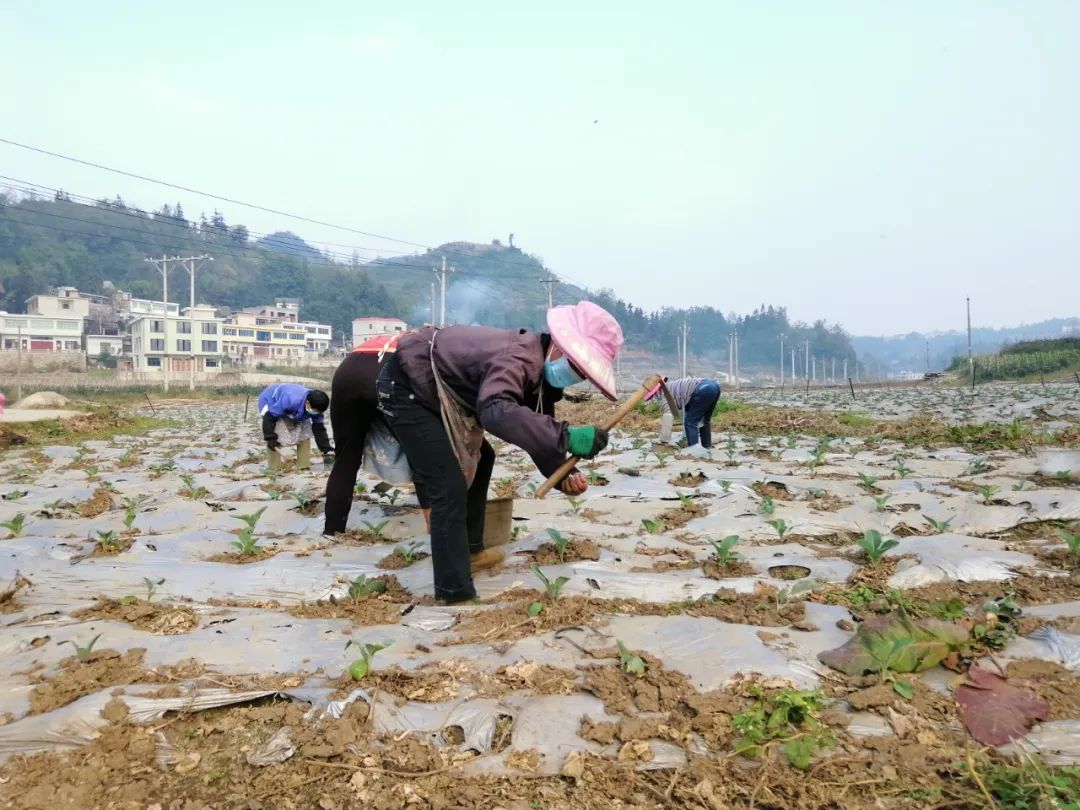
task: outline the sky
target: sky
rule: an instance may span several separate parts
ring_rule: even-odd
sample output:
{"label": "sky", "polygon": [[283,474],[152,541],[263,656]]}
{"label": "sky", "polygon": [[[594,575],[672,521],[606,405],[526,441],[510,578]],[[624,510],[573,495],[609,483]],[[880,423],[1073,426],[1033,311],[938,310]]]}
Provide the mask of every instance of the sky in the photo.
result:
{"label": "sky", "polygon": [[631,0],[415,2],[240,0],[170,4],[112,0],[5,0],[0,9],[0,137],[212,193],[352,228],[332,229],[198,197],[0,143],[0,175],[96,198],[117,195],[145,209],[180,200],[189,218],[216,208],[256,233],[288,229],[337,253],[386,256],[457,240],[484,242],[509,236],[562,277],[595,289],[609,288],[644,309],[705,305],[743,314],[762,304],[785,305],[793,319],[841,324],[855,335],[963,329],[968,295],[976,325],[1003,326],[1080,314],[1080,3],[1073,0],[850,0],[645,3]]}

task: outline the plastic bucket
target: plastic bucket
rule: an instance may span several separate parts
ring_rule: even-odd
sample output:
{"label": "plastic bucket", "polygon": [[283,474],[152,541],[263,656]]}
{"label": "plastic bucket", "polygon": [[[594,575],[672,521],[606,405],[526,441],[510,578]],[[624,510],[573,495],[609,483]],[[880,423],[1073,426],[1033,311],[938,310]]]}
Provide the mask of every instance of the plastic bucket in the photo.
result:
{"label": "plastic bucket", "polygon": [[483,540],[485,548],[503,545],[509,542],[512,534],[513,512],[514,499],[510,497],[488,500],[486,508]]}

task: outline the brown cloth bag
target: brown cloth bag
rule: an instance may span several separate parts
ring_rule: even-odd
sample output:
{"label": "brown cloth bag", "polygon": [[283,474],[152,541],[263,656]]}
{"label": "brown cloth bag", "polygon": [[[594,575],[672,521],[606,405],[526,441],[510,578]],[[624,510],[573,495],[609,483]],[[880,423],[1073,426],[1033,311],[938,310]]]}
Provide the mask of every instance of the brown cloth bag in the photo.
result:
{"label": "brown cloth bag", "polygon": [[439,400],[441,417],[449,440],[466,482],[466,487],[470,487],[475,477],[485,433],[476,416],[442,379],[436,365],[434,355],[437,332],[432,336],[431,347],[431,364]]}

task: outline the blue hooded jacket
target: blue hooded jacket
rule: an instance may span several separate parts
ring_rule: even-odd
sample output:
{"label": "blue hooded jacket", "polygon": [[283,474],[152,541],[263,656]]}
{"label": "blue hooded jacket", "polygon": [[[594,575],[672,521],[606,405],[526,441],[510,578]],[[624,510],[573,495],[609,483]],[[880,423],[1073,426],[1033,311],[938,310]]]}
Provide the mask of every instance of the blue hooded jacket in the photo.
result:
{"label": "blue hooded jacket", "polygon": [[306,408],[306,399],[311,389],[295,383],[283,383],[269,386],[260,393],[257,403],[260,415],[270,414],[274,419],[285,417],[299,422],[310,418],[313,424],[320,425],[324,423],[324,415],[320,413],[309,414]]}

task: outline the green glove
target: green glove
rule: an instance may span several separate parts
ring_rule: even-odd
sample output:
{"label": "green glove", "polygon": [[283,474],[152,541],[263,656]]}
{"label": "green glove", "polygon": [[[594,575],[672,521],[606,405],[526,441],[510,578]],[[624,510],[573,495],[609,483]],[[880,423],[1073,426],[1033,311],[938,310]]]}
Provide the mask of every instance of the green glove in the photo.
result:
{"label": "green glove", "polygon": [[608,445],[608,435],[606,430],[592,426],[568,427],[568,450],[572,455],[587,459],[592,459]]}

